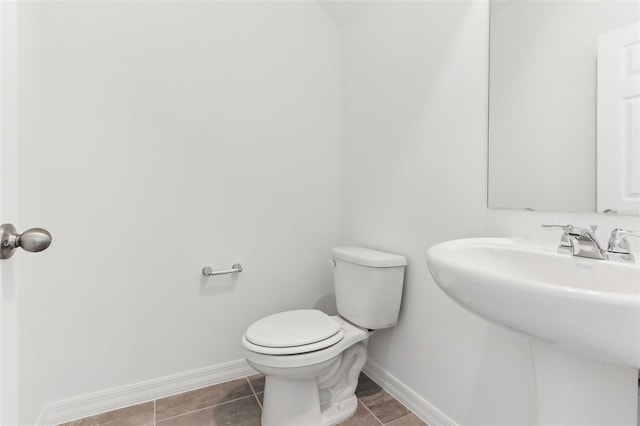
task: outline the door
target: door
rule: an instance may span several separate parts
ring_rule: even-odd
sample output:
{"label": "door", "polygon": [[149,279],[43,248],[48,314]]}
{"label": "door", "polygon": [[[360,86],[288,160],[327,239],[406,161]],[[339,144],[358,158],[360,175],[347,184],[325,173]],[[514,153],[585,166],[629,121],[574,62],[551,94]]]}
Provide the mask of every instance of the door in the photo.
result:
{"label": "door", "polygon": [[[17,145],[17,2],[7,1],[0,1],[0,223],[18,223]],[[0,425],[14,425],[18,423],[18,365],[19,359],[18,342],[18,306],[19,294],[17,282],[15,258],[0,261]]]}
{"label": "door", "polygon": [[600,35],[598,40],[597,143],[597,212],[613,210],[623,214],[640,214],[640,22]]}

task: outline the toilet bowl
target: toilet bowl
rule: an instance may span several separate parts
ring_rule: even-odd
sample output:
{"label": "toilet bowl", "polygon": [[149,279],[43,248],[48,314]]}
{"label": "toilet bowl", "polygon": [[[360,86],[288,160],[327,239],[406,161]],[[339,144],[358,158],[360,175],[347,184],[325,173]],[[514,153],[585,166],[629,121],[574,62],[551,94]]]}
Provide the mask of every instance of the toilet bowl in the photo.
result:
{"label": "toilet bowl", "polygon": [[354,414],[357,408],[356,389],[359,375],[367,359],[366,347],[369,336],[377,329],[390,327],[396,324],[399,311],[406,258],[396,255],[358,247],[333,248],[334,282],[339,315],[330,316],[316,309],[293,310],[274,314],[257,321],[248,328],[242,339],[245,357],[249,365],[266,376],[261,426],[329,426],[342,422]]}

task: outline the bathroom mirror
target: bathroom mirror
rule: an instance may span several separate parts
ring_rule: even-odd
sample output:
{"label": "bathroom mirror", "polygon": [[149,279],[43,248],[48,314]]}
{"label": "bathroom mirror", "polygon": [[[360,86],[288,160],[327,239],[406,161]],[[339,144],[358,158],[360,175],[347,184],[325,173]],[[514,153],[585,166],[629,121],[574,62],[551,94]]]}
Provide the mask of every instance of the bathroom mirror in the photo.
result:
{"label": "bathroom mirror", "polygon": [[[638,214],[640,203],[640,146],[639,136],[640,93],[627,93],[622,97],[608,99],[607,92],[618,90],[602,80],[613,72],[615,81],[620,73],[626,79],[635,78],[634,87],[640,88],[640,41],[622,41],[616,34],[626,31],[633,38],[640,27],[640,1],[569,1],[491,0],[490,29],[489,140],[488,207],[573,212],[615,211],[624,214]],[[600,70],[600,82],[598,78],[599,67],[606,66],[601,46],[613,37],[613,61],[622,64],[623,70]],[[610,123],[615,123],[612,134],[602,132]],[[621,196],[627,203],[615,204]]]}

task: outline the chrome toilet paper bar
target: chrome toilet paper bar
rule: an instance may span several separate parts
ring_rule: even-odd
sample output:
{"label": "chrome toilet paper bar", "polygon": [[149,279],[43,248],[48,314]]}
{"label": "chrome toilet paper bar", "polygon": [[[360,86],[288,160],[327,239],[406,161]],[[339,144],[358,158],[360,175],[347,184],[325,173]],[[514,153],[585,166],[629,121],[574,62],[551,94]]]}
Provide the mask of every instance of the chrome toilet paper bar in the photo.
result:
{"label": "chrome toilet paper bar", "polygon": [[237,263],[232,265],[232,269],[215,271],[213,269],[211,266],[205,266],[202,270],[202,275],[207,276],[221,275],[226,274],[237,273],[242,272],[242,268],[241,264]]}

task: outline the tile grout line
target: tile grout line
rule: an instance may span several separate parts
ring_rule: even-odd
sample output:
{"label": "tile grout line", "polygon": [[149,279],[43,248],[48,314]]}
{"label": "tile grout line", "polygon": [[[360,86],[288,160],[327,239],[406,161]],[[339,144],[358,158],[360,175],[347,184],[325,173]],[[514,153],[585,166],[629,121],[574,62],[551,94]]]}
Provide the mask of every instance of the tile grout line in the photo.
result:
{"label": "tile grout line", "polygon": [[254,395],[256,394],[256,392],[250,380],[249,381],[249,376],[246,376],[244,377],[248,383],[250,388]]}
{"label": "tile grout line", "polygon": [[380,419],[369,409],[365,403],[360,400],[360,398],[357,398],[357,400],[379,423],[380,425],[384,425]]}
{"label": "tile grout line", "polygon": [[211,405],[194,410],[189,411],[173,416],[161,419],[159,423],[185,415],[208,409],[229,403],[234,402],[251,397],[256,395],[246,395],[241,397],[226,401],[216,404]]}
{"label": "tile grout line", "polygon": [[[174,391],[174,392],[156,399],[157,401],[178,396],[187,393],[195,391],[202,390],[206,388],[212,387],[220,385],[245,378],[250,376],[240,376],[235,378],[227,379],[223,380],[223,381],[211,384],[200,384],[192,388],[190,387],[186,389],[179,391]],[[250,374],[253,375],[258,375],[256,374]],[[125,406],[121,408],[126,408]],[[150,402],[150,400],[146,402]]]}
{"label": "tile grout line", "polygon": [[254,393],[254,396],[257,402],[259,407],[260,407],[261,413],[263,409],[262,403],[261,403],[259,398],[257,394],[258,393]]}
{"label": "tile grout line", "polygon": [[381,425],[386,426],[392,425],[395,422],[412,414],[416,414],[407,407],[399,401],[393,396],[391,395],[375,381],[365,374],[366,378],[367,377],[371,380],[384,392],[397,402],[408,411],[405,415],[402,416],[392,420],[391,421],[387,423],[383,423],[367,406],[363,401],[363,404],[367,410],[368,411],[379,421]]}
{"label": "tile grout line", "polygon": [[262,413],[263,408],[261,403],[259,399],[257,394],[254,394],[254,396],[260,408],[260,409]]}
{"label": "tile grout line", "polygon": [[415,415],[412,411],[408,411],[410,412],[406,414],[396,419],[395,419],[388,423],[384,424],[386,426],[393,426],[393,422],[394,423],[400,420],[413,414]]}
{"label": "tile grout line", "polygon": [[249,376],[245,376],[246,380],[247,380],[255,398],[261,410],[261,412],[263,408],[261,403],[256,392],[254,387],[249,379]]}

